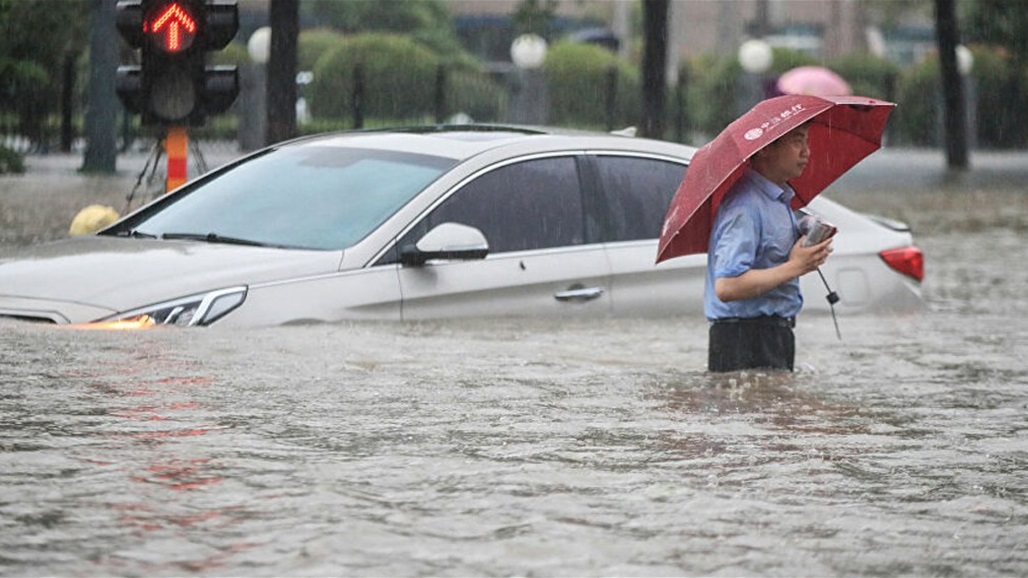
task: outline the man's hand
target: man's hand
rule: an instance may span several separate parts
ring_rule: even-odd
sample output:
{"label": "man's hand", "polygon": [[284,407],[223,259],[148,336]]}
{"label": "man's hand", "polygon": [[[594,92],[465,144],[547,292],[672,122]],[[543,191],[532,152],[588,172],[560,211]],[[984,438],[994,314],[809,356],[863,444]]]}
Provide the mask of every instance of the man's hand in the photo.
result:
{"label": "man's hand", "polygon": [[818,244],[807,247],[802,245],[805,240],[805,236],[799,239],[794,245],[790,252],[789,258],[789,262],[795,262],[800,272],[797,276],[811,272],[823,265],[833,250],[831,246],[832,238],[830,237]]}

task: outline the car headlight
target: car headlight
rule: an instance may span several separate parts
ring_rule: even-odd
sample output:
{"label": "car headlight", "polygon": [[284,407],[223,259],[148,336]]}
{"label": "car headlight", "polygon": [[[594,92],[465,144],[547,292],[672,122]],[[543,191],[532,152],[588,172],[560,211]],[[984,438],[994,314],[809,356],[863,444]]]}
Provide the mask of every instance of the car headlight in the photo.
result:
{"label": "car headlight", "polygon": [[183,327],[190,326],[206,326],[219,319],[243,303],[247,294],[247,286],[238,286],[175,299],[125,312],[103,319],[100,323],[148,320],[148,324],[167,325]]}

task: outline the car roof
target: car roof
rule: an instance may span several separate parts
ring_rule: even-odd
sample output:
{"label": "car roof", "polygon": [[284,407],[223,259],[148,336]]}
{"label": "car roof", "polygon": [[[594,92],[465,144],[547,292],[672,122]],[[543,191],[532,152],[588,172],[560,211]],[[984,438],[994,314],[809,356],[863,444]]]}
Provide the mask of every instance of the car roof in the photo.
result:
{"label": "car roof", "polygon": [[303,137],[282,144],[281,146],[330,146],[372,148],[429,154],[462,160],[487,151],[503,148],[528,146],[541,150],[557,150],[565,148],[627,150],[689,157],[694,148],[666,141],[634,137],[634,128],[610,133],[554,127],[492,124],[460,124],[456,125],[431,125],[338,132]]}

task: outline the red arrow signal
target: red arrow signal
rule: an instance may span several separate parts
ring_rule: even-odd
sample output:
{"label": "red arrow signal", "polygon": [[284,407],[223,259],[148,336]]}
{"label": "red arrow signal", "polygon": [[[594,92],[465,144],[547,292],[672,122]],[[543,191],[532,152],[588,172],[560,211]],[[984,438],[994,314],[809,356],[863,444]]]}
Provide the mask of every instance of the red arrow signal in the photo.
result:
{"label": "red arrow signal", "polygon": [[156,10],[150,12],[150,16],[143,22],[143,30],[144,34],[150,35],[152,40],[165,51],[174,53],[187,49],[194,40],[197,28],[197,23],[190,13],[177,2],[159,6]]}

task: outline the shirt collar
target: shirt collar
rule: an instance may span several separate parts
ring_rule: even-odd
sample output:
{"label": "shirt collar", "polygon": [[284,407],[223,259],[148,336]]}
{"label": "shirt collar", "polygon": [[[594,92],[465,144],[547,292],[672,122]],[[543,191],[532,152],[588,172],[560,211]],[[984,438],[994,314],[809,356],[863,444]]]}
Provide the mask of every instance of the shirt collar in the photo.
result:
{"label": "shirt collar", "polygon": [[757,171],[747,166],[744,171],[743,177],[749,180],[753,185],[770,199],[779,201],[788,202],[792,199],[794,192],[791,186],[787,185],[783,188],[768,179]]}

